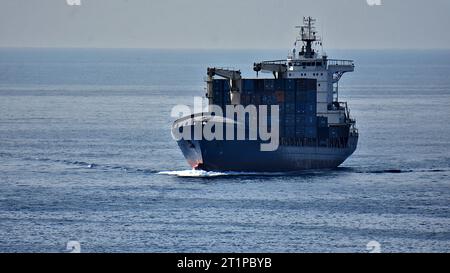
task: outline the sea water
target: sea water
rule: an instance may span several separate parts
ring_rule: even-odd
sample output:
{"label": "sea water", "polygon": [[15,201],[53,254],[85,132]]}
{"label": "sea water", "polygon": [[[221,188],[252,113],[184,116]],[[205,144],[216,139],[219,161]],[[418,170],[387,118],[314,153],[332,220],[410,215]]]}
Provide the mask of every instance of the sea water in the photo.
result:
{"label": "sea water", "polygon": [[[360,133],[359,145],[355,153],[338,169],[284,174],[208,172],[191,170],[170,133],[172,107],[178,104],[194,105],[193,97],[205,94],[203,78],[209,65],[241,68],[245,77],[255,77],[252,62],[282,58],[288,53],[283,50],[157,50],[132,49],[0,49],[0,252],[64,252],[68,241],[78,241],[82,252],[367,252],[368,242],[377,241],[382,252],[450,252],[450,76],[450,51],[329,51],[330,58],[355,59],[355,72],[344,75],[340,83],[340,100],[347,101]],[[259,77],[271,77],[270,73]]]}

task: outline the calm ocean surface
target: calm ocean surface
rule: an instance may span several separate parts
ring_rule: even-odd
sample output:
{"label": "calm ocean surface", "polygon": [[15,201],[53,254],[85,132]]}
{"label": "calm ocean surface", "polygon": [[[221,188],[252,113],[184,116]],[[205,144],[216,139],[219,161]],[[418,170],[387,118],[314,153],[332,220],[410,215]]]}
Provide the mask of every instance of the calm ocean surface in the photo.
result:
{"label": "calm ocean surface", "polygon": [[360,132],[359,148],[339,169],[328,171],[306,172],[295,175],[278,175],[194,172],[190,170],[170,133],[170,109],[177,104],[193,104],[192,97],[204,95],[203,79],[207,66],[230,66],[242,69],[245,76],[254,76],[251,69],[254,61],[284,58],[286,51],[188,51],[81,49],[0,49],[0,252],[64,252],[68,240],[79,240],[82,252],[365,252],[368,241],[379,241],[382,252],[450,252],[450,83],[450,51],[329,51],[330,57],[355,59],[357,71],[344,75],[340,85],[340,98],[348,102]]}

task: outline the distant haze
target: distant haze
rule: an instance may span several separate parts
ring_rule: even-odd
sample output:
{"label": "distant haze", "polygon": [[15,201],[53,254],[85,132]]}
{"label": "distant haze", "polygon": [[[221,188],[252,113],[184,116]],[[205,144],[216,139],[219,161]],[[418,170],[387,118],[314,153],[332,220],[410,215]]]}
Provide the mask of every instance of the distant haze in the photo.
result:
{"label": "distant haze", "polygon": [[409,48],[413,49],[450,48],[450,0],[381,0],[382,6],[369,6],[366,0],[182,0],[81,0],[81,6],[69,6],[66,0],[0,0],[0,47],[81,47],[156,48],[287,48],[291,47],[296,35],[295,25],[299,25],[302,17],[310,15],[318,19],[318,30],[324,38],[324,47],[329,48],[356,48],[360,49]]}

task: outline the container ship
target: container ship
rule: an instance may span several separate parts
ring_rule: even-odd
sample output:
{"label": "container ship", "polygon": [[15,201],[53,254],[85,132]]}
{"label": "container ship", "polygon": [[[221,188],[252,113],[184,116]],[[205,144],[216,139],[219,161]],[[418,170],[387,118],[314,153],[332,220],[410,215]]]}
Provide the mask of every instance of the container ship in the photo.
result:
{"label": "container ship", "polygon": [[[350,60],[329,59],[327,55],[321,52],[322,43],[315,28],[315,18],[304,17],[294,47],[288,55],[287,59],[254,63],[253,68],[256,73],[256,78],[242,78],[239,70],[213,67],[207,69],[206,86],[206,95],[210,109],[222,109],[225,114],[227,106],[277,106],[278,119],[270,124],[271,111],[268,116],[269,127],[278,126],[278,148],[268,151],[261,151],[261,144],[266,142],[259,137],[251,139],[247,137],[248,128],[244,139],[230,140],[222,138],[210,139],[203,137],[177,138],[177,143],[188,163],[195,169],[210,171],[269,172],[291,172],[314,169],[330,169],[338,167],[356,150],[359,136],[355,120],[351,117],[347,103],[339,100],[339,82],[344,73],[354,72],[354,62]],[[207,111],[186,116],[175,121],[172,126],[172,135],[189,131],[192,137],[196,128],[203,128],[212,124],[217,129],[220,125],[225,132],[228,125],[235,126],[239,123],[235,117],[221,116],[209,109]],[[272,78],[259,78],[259,72],[269,72]],[[244,123],[248,126],[249,120],[245,119]]]}

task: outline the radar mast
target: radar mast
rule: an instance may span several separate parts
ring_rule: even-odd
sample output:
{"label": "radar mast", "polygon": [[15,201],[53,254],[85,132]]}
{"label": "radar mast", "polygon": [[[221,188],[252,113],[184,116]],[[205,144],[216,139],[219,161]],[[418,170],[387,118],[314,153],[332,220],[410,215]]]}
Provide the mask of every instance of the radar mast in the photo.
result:
{"label": "radar mast", "polygon": [[[300,35],[295,42],[295,46],[297,46],[297,42],[302,42],[303,44],[301,50],[298,55],[299,59],[301,57],[309,59],[316,57],[317,50],[316,52],[313,46],[315,42],[321,45],[321,40],[317,33],[315,26],[316,20],[311,17],[303,17],[303,26],[296,26],[296,28],[300,28]],[[293,58],[296,58],[295,53]],[[295,48],[294,50],[293,52],[295,52]]]}

